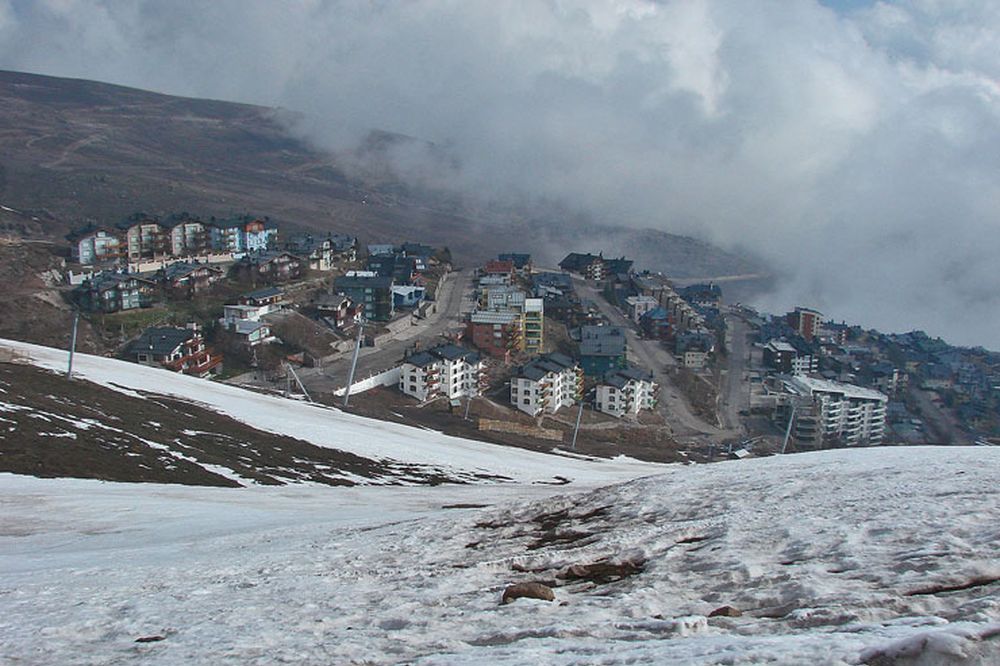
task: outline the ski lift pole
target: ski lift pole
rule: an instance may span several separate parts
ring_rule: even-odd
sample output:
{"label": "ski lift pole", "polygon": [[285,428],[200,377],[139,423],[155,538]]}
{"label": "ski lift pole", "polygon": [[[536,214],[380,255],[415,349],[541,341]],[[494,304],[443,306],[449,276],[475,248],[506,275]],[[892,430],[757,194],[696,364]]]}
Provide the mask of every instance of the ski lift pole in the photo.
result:
{"label": "ski lift pole", "polygon": [[346,386],[345,390],[343,406],[347,407],[349,404],[350,391],[353,384],[357,363],[359,357],[362,339],[364,324],[364,318],[358,323],[358,335]]}
{"label": "ski lift pole", "polygon": [[73,363],[77,339],[79,315],[79,311],[75,311],[74,316],[68,362],[67,379],[71,379],[72,377]]}
{"label": "ski lift pole", "polygon": [[579,405],[579,409],[577,417],[574,431],[571,446],[571,450],[575,451],[576,447],[577,438],[581,422],[584,403],[583,400],[580,400]]}

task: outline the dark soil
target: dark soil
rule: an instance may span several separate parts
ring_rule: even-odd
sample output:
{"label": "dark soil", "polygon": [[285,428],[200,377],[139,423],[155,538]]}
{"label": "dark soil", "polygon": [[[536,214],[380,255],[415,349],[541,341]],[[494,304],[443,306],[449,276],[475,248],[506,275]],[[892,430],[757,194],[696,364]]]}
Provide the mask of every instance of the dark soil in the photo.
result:
{"label": "dark soil", "polygon": [[[190,485],[235,486],[243,485],[229,475],[261,484],[278,485],[291,481],[308,481],[331,485],[354,485],[340,476],[340,471],[383,482],[438,483],[453,481],[417,466],[376,462],[345,452],[316,446],[301,440],[260,431],[230,418],[181,400],[160,396],[134,397],[79,379],[68,380],[62,375],[23,365],[0,362],[0,471],[44,477],[73,477],[120,481],[173,483]],[[225,476],[212,470],[213,465],[233,471]]]}

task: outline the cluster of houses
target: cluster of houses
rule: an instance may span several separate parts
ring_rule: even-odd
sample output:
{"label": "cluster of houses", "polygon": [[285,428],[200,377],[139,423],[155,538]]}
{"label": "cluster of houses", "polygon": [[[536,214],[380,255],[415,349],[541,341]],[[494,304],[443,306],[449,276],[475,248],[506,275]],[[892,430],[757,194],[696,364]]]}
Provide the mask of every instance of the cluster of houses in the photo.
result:
{"label": "cluster of houses", "polygon": [[841,372],[837,358],[842,356],[846,342],[846,326],[823,321],[823,314],[811,308],[798,307],[782,316],[765,317],[745,308],[743,314],[756,331],[756,341],[761,350],[763,382],[754,404],[770,410],[775,422],[802,448],[817,448],[835,446],[878,445],[886,439],[889,395],[897,392],[903,385],[896,382],[868,381],[850,373]]}
{"label": "cluster of houses", "polygon": [[[334,281],[332,295],[347,296],[358,310],[360,316],[369,321],[380,322],[390,321],[400,309],[419,309],[427,297],[428,270],[441,263],[436,249],[425,244],[408,242],[401,245],[385,244],[373,244],[367,246],[367,256],[364,269],[349,271]],[[343,303],[338,301],[338,306],[343,307]]]}
{"label": "cluster of houses", "polygon": [[628,366],[626,336],[621,328],[605,325],[584,324],[573,329],[580,348],[576,359],[562,353],[545,353],[545,316],[549,306],[563,318],[582,311],[573,289],[572,278],[566,273],[534,273],[530,254],[507,253],[485,263],[477,272],[474,310],[466,315],[461,337],[478,351],[472,351],[450,343],[408,355],[400,367],[399,391],[423,401],[443,397],[453,401],[478,396],[488,384],[485,359],[511,369],[509,399],[512,406],[531,416],[550,415],[584,400],[586,382],[593,386],[593,407],[617,418],[654,408],[656,387],[649,372]]}
{"label": "cluster of houses", "polygon": [[228,278],[256,284],[270,284],[298,279],[306,270],[333,271],[357,259],[357,239],[344,234],[330,234],[320,237],[307,233],[293,233],[280,242],[277,225],[267,218],[240,216],[226,219],[197,217],[186,213],[172,214],[163,218],[137,212],[115,225],[87,225],[69,234],[71,258],[80,268],[68,272],[69,282],[75,286],[74,299],[84,311],[110,313],[151,306],[159,290],[174,296],[193,296]]}
{"label": "cluster of houses", "polygon": [[[773,375],[806,376],[878,393],[877,399],[884,405],[885,437],[902,443],[917,444],[929,442],[925,416],[912,399],[912,391],[921,391],[957,426],[974,437],[988,437],[1000,424],[1000,357],[985,350],[953,347],[920,331],[901,334],[887,334],[822,320],[820,312],[806,308],[797,308],[781,317],[767,317],[751,311],[748,320],[754,324],[763,353],[764,371]],[[844,433],[836,433],[836,438],[845,439]]]}

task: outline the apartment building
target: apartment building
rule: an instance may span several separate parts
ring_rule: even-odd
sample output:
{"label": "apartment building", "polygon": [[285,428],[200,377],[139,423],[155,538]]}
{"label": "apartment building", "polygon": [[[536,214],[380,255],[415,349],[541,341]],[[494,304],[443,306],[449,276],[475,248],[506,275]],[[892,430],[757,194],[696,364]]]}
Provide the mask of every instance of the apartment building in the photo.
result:
{"label": "apartment building", "polygon": [[478,353],[452,344],[444,344],[408,356],[401,365],[398,389],[405,394],[416,398],[422,402],[440,397],[452,400],[475,397],[479,395],[485,379],[483,372],[484,366]]}
{"label": "apartment building", "polygon": [[539,357],[516,369],[510,381],[510,399],[512,404],[522,411],[532,416],[557,412],[560,408],[570,406],[583,397],[583,373],[579,366],[569,357],[558,353],[552,353]]}
{"label": "apartment building", "polygon": [[785,423],[792,421],[792,433],[801,445],[812,448],[835,445],[858,446],[880,444],[884,437],[888,398],[884,393],[854,385],[803,376],[792,376],[781,380],[787,398],[775,414],[779,421]]}
{"label": "apartment building", "polygon": [[642,409],[651,409],[656,405],[655,394],[657,386],[652,380],[652,373],[635,367],[612,370],[601,379],[596,388],[595,408],[599,411],[619,418],[626,415],[637,415]]}

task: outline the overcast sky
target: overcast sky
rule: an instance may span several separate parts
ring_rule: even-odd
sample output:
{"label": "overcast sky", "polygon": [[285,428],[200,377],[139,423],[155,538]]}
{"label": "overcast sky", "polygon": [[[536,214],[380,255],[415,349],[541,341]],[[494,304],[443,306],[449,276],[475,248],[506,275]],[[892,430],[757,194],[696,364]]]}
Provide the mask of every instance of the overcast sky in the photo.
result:
{"label": "overcast sky", "polygon": [[462,171],[447,176],[453,186],[495,197],[535,197],[579,207],[600,221],[696,235],[726,247],[747,247],[789,276],[765,305],[777,309],[796,304],[815,306],[831,316],[887,330],[924,329],[956,343],[1000,347],[1000,4],[994,0],[912,0],[888,3],[859,0],[756,0],[471,2],[466,0],[249,2],[0,0],[0,67],[108,81],[171,93],[281,106],[306,113],[305,131],[317,142],[333,148],[350,146],[368,128],[383,128],[434,141],[457,155]]}

